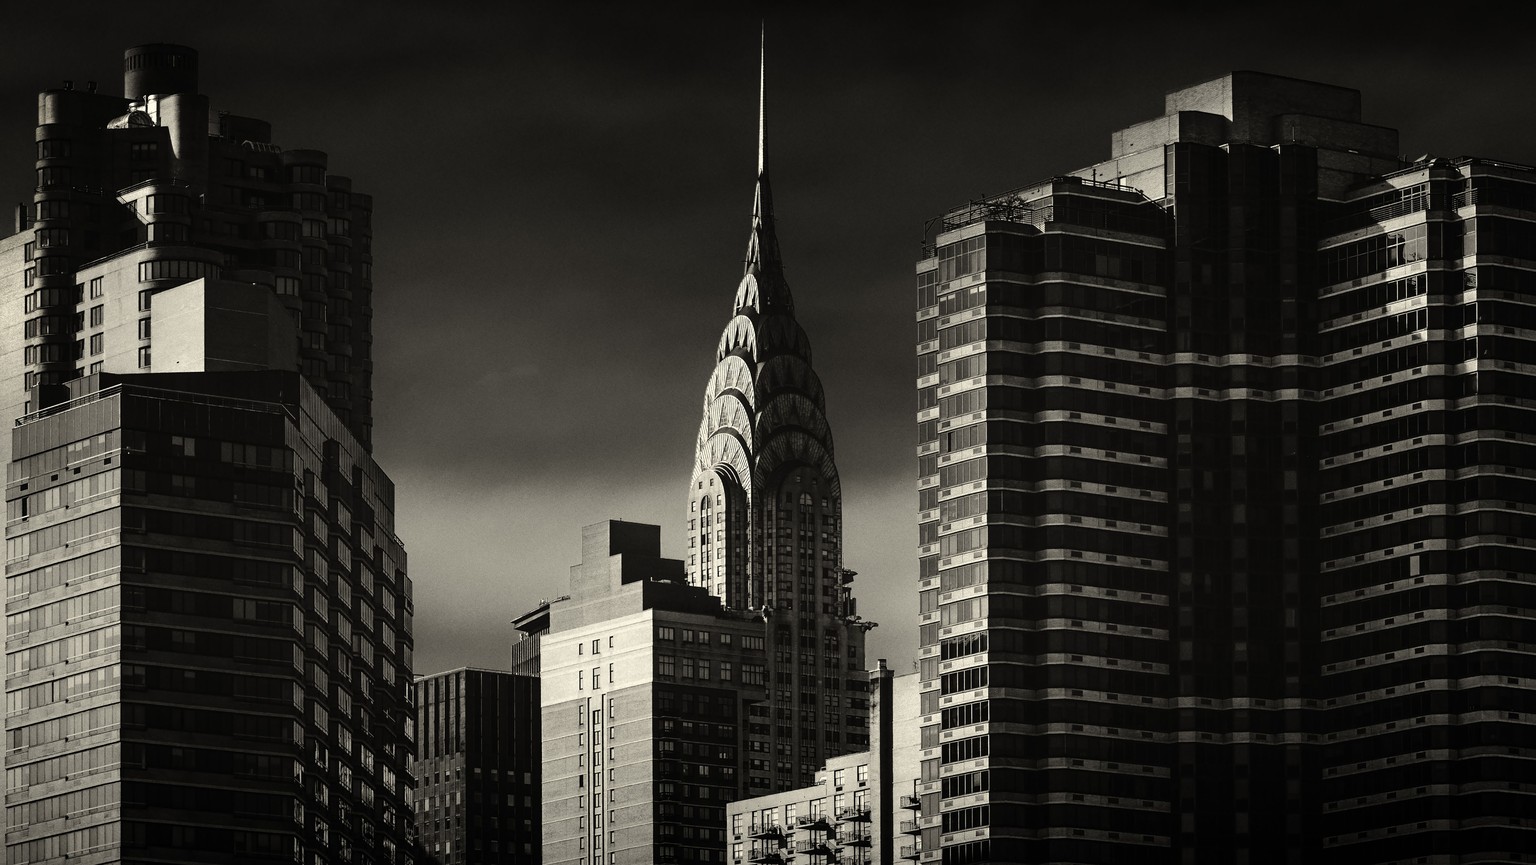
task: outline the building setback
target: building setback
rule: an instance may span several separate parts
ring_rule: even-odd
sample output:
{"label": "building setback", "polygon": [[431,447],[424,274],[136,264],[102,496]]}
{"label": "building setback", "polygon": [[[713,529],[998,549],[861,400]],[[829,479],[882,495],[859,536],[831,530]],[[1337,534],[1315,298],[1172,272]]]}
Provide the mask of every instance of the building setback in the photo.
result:
{"label": "building setback", "polygon": [[[275,145],[269,122],[211,110],[208,97],[198,93],[198,53],[181,45],[142,45],[125,51],[123,97],[68,86],[41,92],[38,103],[36,190],[33,202],[17,207],[16,228],[21,258],[8,254],[0,272],[0,301],[13,311],[0,326],[0,362],[21,379],[0,402],[9,418],[44,407],[49,399],[37,391],[94,372],[185,372],[197,350],[209,348],[210,370],[289,368],[300,370],[365,447],[371,447],[372,199],[352,190],[349,178],[327,172],[327,153]],[[279,334],[243,324],[248,315],[289,319],[292,331]],[[151,303],[162,290],[198,280],[198,288]],[[281,336],[292,343],[268,349]]]}
{"label": "building setback", "polygon": [[126,51],[123,97],[67,86],[39,95],[36,195],[17,211],[17,232],[0,245],[0,389],[0,419],[17,426],[0,444],[6,468],[6,862],[209,863],[278,860],[315,864],[412,862],[412,589],[394,522],[394,485],[371,457],[371,200],[326,171],[325,153],[274,146],[266,122],[212,111],[197,90],[197,53],[179,45],[148,45]]}
{"label": "building setback", "polygon": [[757,185],[744,273],[733,299],[732,315],[719,340],[705,396],[688,495],[688,580],[721,599],[726,609],[759,613],[769,624],[771,701],[754,707],[753,725],[766,732],[768,751],[748,765],[747,788],[753,795],[807,785],[827,757],[868,748],[867,707],[863,676],[865,632],[874,625],[859,618],[850,588],[855,573],[842,567],[842,495],[821,383],[812,367],[810,340],[796,319],[778,243],[761,125]]}
{"label": "building setback", "polygon": [[725,861],[725,805],[746,795],[746,754],[757,752],[749,731],[750,707],[767,700],[767,661],[762,618],[728,611],[703,589],[686,584],[682,561],[661,558],[658,526],[610,521],[583,529],[583,562],[571,568],[571,593],[520,619],[531,627],[542,627],[540,692],[543,753],[543,862],[624,865]]}
{"label": "building setback", "polygon": [[1476,159],[1400,159],[1396,131],[1362,123],[1358,91],[1243,71],[1168,95],[1165,116],[1116,132],[1110,161],[947,213],[918,268],[923,862],[1492,862],[1536,855],[1531,740],[1536,480],[1531,368],[1536,262],[1536,169]]}
{"label": "building setback", "polygon": [[412,772],[418,783],[414,802],[422,852],[441,865],[532,865],[541,861],[539,692],[537,678],[500,671],[465,668],[418,678],[415,682],[418,751]]}

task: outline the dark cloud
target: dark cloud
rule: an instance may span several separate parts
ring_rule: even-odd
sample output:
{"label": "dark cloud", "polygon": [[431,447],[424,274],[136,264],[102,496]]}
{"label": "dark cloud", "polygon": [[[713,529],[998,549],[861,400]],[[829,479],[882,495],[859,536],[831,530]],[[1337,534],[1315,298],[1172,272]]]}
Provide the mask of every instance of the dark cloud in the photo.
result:
{"label": "dark cloud", "polygon": [[584,524],[611,517],[663,523],[670,554],[680,555],[683,502],[706,377],[741,269],[755,160],[758,19],[768,18],[770,152],[787,271],[826,391],[847,498],[847,563],[858,571],[865,614],[880,621],[871,649],[902,667],[916,651],[912,268],[927,219],[949,207],[1104,159],[1113,130],[1161,113],[1162,93],[1237,69],[1258,69],[1362,89],[1367,121],[1403,129],[1403,150],[1535,161],[1532,114],[1521,101],[1536,78],[1518,27],[1483,27],[1471,42],[1440,33],[1434,18],[1390,25],[1379,8],[1299,5],[1172,12],[1165,6],[986,3],[893,9],[893,4],[568,4],[270,3],[259,7],[190,3],[80,4],[7,13],[11,36],[0,59],[0,189],[15,201],[29,196],[35,91],[67,77],[118,89],[121,49],[145,41],[179,41],[199,48],[204,88],[218,108],[272,120],[279,144],[327,149],[334,169],[377,197],[377,455],[399,484],[399,531],[412,553],[420,669],[505,662],[511,616],[561,591]]}

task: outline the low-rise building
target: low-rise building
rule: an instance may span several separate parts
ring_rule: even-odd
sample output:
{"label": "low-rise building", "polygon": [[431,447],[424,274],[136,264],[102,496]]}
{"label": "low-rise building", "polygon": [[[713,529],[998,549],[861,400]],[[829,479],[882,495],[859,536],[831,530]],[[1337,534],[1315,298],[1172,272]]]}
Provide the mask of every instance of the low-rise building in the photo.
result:
{"label": "low-rise building", "polygon": [[733,865],[771,865],[832,863],[882,865],[919,858],[917,800],[915,793],[920,749],[917,720],[920,715],[916,672],[896,678],[883,662],[869,674],[871,748],[867,751],[830,758],[816,775],[814,785],[742,800],[728,807],[729,862]]}

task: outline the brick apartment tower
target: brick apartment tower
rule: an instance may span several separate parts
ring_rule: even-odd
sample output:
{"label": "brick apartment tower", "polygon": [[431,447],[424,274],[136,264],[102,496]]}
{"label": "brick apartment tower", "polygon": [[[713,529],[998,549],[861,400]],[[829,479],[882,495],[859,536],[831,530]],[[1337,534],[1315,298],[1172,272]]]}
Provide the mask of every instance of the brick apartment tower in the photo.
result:
{"label": "brick apartment tower", "polygon": [[1477,159],[1400,159],[1396,131],[1362,123],[1358,91],[1244,71],[1168,95],[1165,116],[1116,132],[1108,162],[948,212],[918,267],[922,714],[921,861],[1123,863],[1469,863],[1536,859],[1533,637],[1536,606],[1536,379],[1536,169]]}

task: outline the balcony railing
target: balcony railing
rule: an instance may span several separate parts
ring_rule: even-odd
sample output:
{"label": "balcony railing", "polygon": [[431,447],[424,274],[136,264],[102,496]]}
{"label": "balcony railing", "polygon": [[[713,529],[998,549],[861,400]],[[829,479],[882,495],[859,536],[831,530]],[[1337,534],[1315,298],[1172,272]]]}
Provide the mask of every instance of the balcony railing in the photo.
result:
{"label": "balcony railing", "polygon": [[904,809],[915,810],[920,810],[920,796],[909,794],[900,796],[900,807]]}
{"label": "balcony railing", "polygon": [[814,837],[807,839],[800,839],[794,842],[793,851],[798,854],[829,854],[833,852],[826,837]]}
{"label": "balcony railing", "polygon": [[797,829],[819,829],[826,830],[829,826],[827,815],[820,813],[801,815],[796,818],[794,822]]}
{"label": "balcony railing", "polygon": [[866,806],[855,806],[839,809],[837,813],[837,818],[839,822],[868,822],[870,819],[870,809]]}
{"label": "balcony railing", "polygon": [[857,829],[840,831],[837,836],[838,841],[842,846],[857,847],[866,847],[871,845],[871,836],[865,832]]}
{"label": "balcony railing", "polygon": [[921,830],[918,819],[904,820],[900,822],[899,831],[903,834],[916,835],[920,834]]}
{"label": "balcony railing", "polygon": [[750,853],[747,861],[759,865],[782,865],[784,858],[782,854],[777,850],[758,850]]}
{"label": "balcony railing", "polygon": [[749,829],[749,836],[758,839],[779,838],[783,836],[783,829],[778,823],[752,823]]}
{"label": "balcony railing", "polygon": [[921,852],[919,845],[905,845],[900,848],[900,859],[916,861],[920,858]]}

